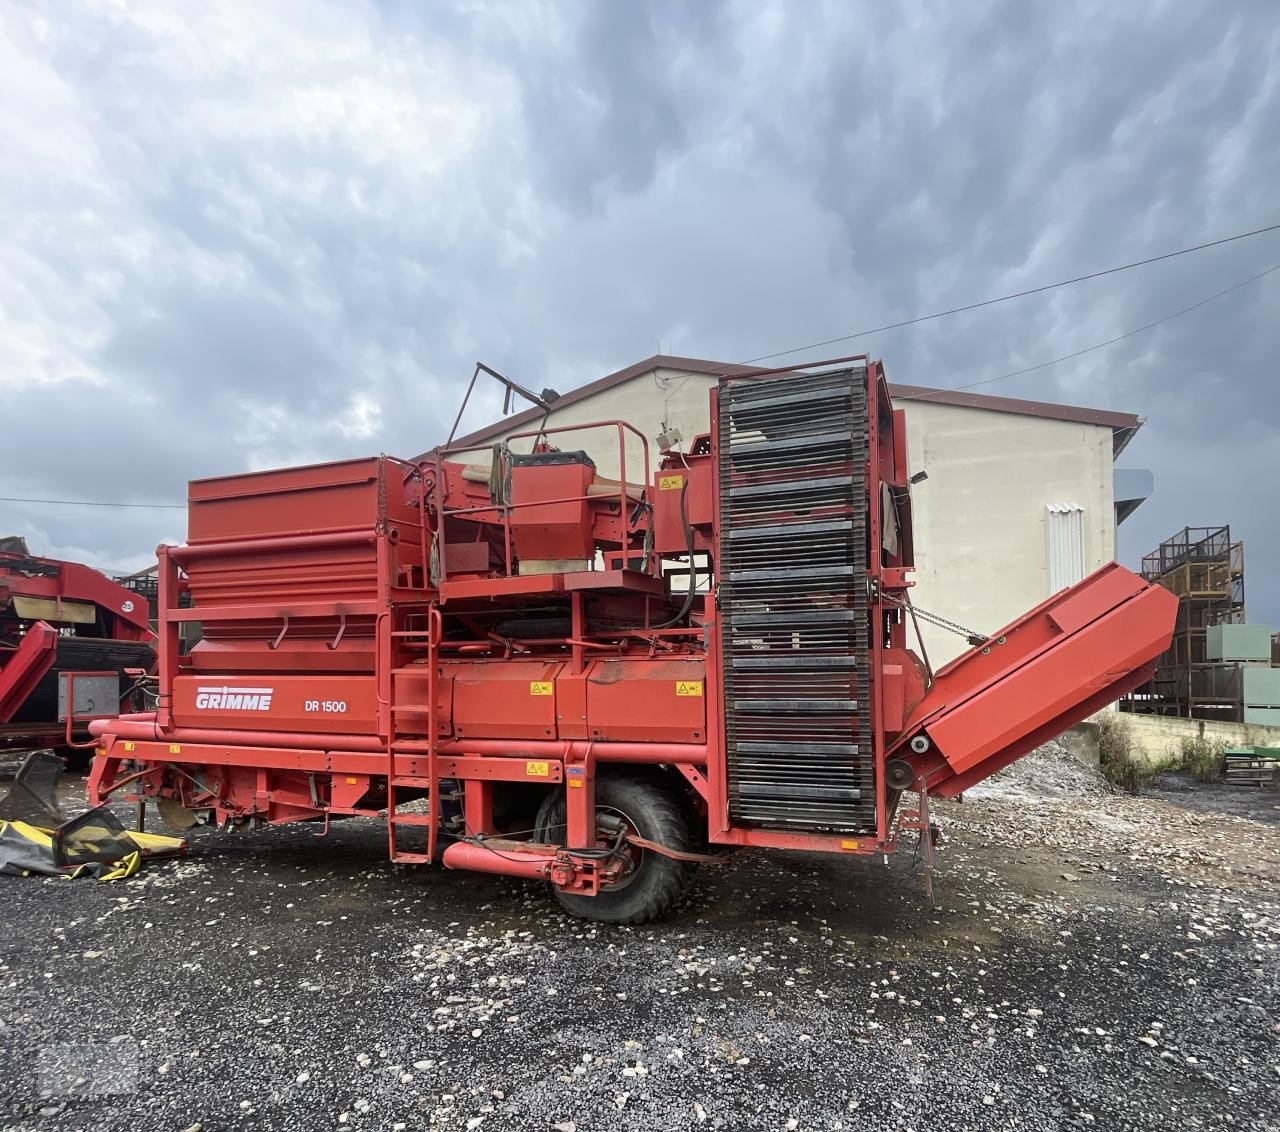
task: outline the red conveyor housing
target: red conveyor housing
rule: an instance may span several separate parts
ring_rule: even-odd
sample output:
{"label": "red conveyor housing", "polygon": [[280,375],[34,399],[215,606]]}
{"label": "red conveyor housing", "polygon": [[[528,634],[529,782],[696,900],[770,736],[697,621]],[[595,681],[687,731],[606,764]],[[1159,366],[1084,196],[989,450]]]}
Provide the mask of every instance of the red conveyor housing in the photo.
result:
{"label": "red conveyor housing", "polygon": [[1149,678],[1157,657],[1166,649],[1178,601],[1169,591],[1151,584],[1114,562],[1053,597],[938,671],[904,732],[888,754],[902,756],[915,771],[915,782],[942,797],[953,797],[1116,700]]}

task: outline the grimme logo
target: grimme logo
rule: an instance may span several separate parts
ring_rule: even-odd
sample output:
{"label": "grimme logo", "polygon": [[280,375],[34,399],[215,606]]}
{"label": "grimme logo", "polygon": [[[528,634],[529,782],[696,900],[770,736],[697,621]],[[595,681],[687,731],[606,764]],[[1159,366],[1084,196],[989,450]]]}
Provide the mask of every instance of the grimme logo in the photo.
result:
{"label": "grimme logo", "polygon": [[249,710],[265,712],[270,710],[273,692],[273,688],[198,687],[195,702],[196,709]]}

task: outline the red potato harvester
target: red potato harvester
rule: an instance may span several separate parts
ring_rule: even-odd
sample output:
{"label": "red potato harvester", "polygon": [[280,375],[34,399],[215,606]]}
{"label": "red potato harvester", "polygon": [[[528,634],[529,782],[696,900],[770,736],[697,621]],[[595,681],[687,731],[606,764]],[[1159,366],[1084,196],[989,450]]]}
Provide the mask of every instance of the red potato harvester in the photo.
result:
{"label": "red potato harvester", "polygon": [[[767,371],[722,378],[711,394],[711,432],[652,461],[645,438],[623,421],[545,428],[508,439],[481,468],[447,445],[417,464],[381,457],[192,482],[187,545],[159,548],[159,708],[93,724],[100,743],[89,787],[94,802],[121,788],[137,801],[161,800],[171,821],[278,824],[359,815],[386,823],[390,859],[543,880],[570,912],[609,922],[645,922],[668,911],[712,847],[750,846],[865,856],[891,853],[905,834],[931,848],[930,797],[953,797],[1144,681],[1171,637],[1176,599],[1113,562],[1041,604],[935,673],[909,646],[913,535],[903,412],[893,409],[881,364],[860,356],[816,372]],[[586,449],[604,439],[619,455],[619,479],[603,479]],[[182,656],[178,629],[198,620],[203,639]]]}
{"label": "red potato harvester", "polygon": [[21,537],[0,538],[0,749],[67,746],[85,737],[88,718],[118,713],[122,703],[130,710],[142,706],[141,677],[154,662],[147,602],[137,594],[86,565],[30,555]]}

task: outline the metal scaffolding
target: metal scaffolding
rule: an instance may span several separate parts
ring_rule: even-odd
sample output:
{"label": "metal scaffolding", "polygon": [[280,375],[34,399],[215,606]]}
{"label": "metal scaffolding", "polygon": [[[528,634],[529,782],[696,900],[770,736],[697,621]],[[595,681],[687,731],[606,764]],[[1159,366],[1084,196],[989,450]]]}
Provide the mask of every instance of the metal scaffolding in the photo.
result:
{"label": "metal scaffolding", "polygon": [[1191,718],[1239,721],[1243,718],[1243,678],[1241,665],[1233,661],[1215,661],[1208,659],[1206,637],[1209,626],[1245,623],[1243,542],[1232,540],[1229,525],[1210,527],[1185,527],[1142,558],[1142,577],[1167,589],[1179,598],[1177,621],[1170,648],[1159,658],[1153,679],[1137,689],[1121,703],[1122,710]]}

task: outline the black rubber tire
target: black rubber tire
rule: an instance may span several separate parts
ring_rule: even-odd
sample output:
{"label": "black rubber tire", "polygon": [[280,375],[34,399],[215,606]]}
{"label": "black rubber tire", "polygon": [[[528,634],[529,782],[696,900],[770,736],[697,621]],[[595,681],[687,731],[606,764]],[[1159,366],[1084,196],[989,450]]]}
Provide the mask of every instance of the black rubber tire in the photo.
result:
{"label": "black rubber tire", "polygon": [[[684,896],[692,881],[697,865],[643,850],[636,868],[625,885],[616,889],[603,889],[595,896],[575,895],[556,888],[555,896],[565,910],[581,918],[616,924],[642,924],[661,918]],[[596,779],[596,807],[616,811],[626,817],[643,838],[683,851],[692,851],[693,837],[687,808],[669,786],[653,776],[637,774],[612,774]],[[545,798],[536,820],[536,840],[550,844],[565,844],[565,794],[557,789]]]}
{"label": "black rubber tire", "polygon": [[64,772],[84,775],[88,772],[94,756],[94,748],[59,746],[56,750],[56,754],[64,760]]}

